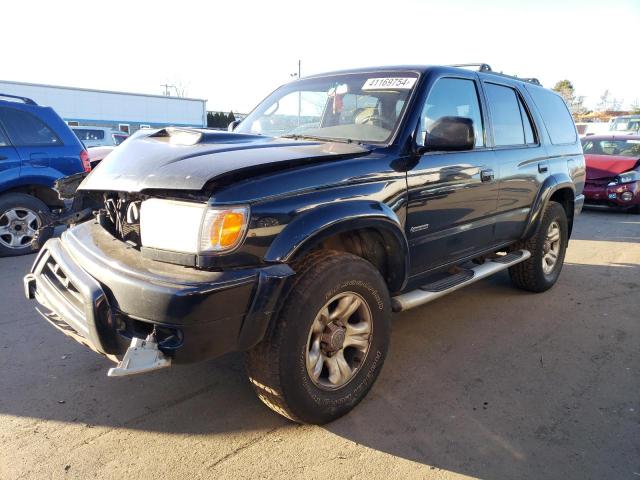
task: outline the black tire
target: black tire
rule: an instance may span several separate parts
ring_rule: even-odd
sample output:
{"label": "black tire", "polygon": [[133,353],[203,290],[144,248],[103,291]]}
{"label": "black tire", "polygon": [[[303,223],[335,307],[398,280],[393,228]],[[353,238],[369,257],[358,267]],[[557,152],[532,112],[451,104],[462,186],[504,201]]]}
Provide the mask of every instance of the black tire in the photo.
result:
{"label": "black tire", "polygon": [[[551,288],[556,282],[561,272],[564,261],[568,239],[568,223],[565,209],[558,203],[550,200],[535,233],[531,238],[516,245],[516,248],[529,250],[531,254],[530,258],[509,268],[509,273],[513,284],[518,288],[536,293],[543,292]],[[546,253],[545,242],[549,228],[554,222],[559,226],[560,234],[560,243],[556,261],[551,271],[545,272],[543,268],[543,258]]]}
{"label": "black tire", "polygon": [[[36,215],[38,219],[37,222],[38,226],[44,225],[50,215],[50,209],[39,199],[30,195],[21,193],[12,193],[0,196],[0,228],[8,226],[8,217],[5,215],[11,210],[22,212],[28,210]],[[9,234],[2,236],[2,230],[0,230],[0,257],[22,255],[33,253],[53,234],[53,228],[49,227],[41,231],[37,242],[30,241],[22,246],[11,247],[7,244],[11,243]],[[25,240],[31,237],[26,237]]]}
{"label": "black tire", "polygon": [[[262,342],[247,353],[247,369],[250,380],[259,398],[272,410],[298,423],[323,424],[343,416],[356,406],[366,395],[380,372],[386,356],[390,334],[390,296],[386,285],[380,274],[370,263],[355,255],[334,251],[319,251],[309,255],[299,264],[294,266],[297,274],[282,307]],[[312,326],[318,314],[331,299],[354,293],[366,304],[368,318],[372,323],[368,350],[346,384],[331,390],[318,386],[307,370],[307,353],[311,344]]]}

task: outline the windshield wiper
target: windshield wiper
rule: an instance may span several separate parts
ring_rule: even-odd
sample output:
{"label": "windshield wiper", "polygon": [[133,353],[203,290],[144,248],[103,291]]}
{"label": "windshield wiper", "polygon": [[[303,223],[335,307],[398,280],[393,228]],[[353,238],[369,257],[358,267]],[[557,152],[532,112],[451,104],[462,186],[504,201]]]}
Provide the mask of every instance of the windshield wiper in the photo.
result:
{"label": "windshield wiper", "polygon": [[329,142],[333,142],[346,143],[350,144],[352,143],[361,144],[361,142],[350,139],[336,138],[332,138],[316,136],[301,134],[289,134],[285,135],[282,135],[278,138],[285,138],[297,140],[313,140]]}

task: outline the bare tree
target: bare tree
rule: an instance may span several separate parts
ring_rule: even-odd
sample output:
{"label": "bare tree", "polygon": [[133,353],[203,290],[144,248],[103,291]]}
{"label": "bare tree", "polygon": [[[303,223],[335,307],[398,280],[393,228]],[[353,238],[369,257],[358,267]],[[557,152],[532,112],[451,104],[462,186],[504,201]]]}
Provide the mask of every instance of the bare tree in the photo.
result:
{"label": "bare tree", "polygon": [[610,111],[619,111],[623,103],[623,99],[614,98],[607,88],[600,97],[600,101],[597,105],[596,110],[601,112]]}

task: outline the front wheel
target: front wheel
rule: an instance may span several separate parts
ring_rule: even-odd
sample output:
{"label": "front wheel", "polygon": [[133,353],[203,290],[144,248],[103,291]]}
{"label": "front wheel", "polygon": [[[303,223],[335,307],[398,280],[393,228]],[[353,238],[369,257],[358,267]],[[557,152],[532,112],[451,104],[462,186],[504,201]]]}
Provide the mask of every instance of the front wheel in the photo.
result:
{"label": "front wheel", "polygon": [[559,203],[551,201],[546,208],[537,230],[533,236],[527,240],[518,244],[517,248],[527,249],[532,253],[530,258],[509,268],[510,275],[512,282],[516,287],[533,292],[543,292],[552,287],[558,279],[563,266],[568,239],[568,223],[565,210]]}
{"label": "front wheel", "polygon": [[364,398],[380,372],[388,347],[390,331],[390,299],[386,285],[379,272],[368,262],[354,255],[333,251],[322,251],[311,254],[301,265],[296,267],[296,280],[282,308],[263,341],[248,353],[247,367],[250,380],[260,399],[274,411],[296,422],[318,424],[327,423],[347,413]]}

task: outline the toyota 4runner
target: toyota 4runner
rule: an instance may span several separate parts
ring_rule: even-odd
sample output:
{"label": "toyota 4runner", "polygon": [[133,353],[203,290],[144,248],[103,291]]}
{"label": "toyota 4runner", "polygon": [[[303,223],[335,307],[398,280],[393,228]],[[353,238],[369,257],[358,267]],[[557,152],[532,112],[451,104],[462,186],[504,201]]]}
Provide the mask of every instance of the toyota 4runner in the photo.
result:
{"label": "toyota 4runner", "polygon": [[414,66],[373,68],[311,76],[282,86],[260,103],[232,132],[166,128],[133,139],[118,148],[81,182],[75,197],[85,206],[74,226],[45,244],[24,282],[27,297],[36,299],[45,318],[63,332],[118,363],[108,375],[127,375],[215,357],[231,351],[248,351],[248,376],[260,399],[275,411],[297,422],[325,423],[347,413],[367,394],[382,368],[389,342],[391,313],[417,307],[499,271],[508,270],[515,287],[539,293],[551,288],[559,277],[575,216],[582,209],[585,161],[574,123],[561,97],[539,85],[539,81],[497,74],[484,64],[479,69]]}

